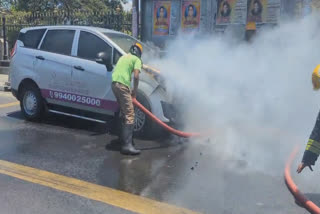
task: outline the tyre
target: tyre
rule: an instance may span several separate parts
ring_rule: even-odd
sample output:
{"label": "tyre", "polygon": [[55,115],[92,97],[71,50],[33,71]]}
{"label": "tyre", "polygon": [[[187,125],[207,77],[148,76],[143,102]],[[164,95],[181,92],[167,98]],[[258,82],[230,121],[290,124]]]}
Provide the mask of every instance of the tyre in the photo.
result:
{"label": "tyre", "polygon": [[[144,139],[153,139],[157,137],[162,132],[161,127],[160,127],[154,122],[143,112],[138,108],[134,105],[135,114],[134,133],[134,137],[136,137]],[[150,111],[151,111],[150,103],[149,102],[145,95],[140,91],[138,91],[136,97],[137,101]],[[116,113],[116,118],[114,127],[116,127],[115,134],[119,135],[121,131],[122,126],[122,114],[120,111],[117,115]]]}
{"label": "tyre", "polygon": [[30,84],[26,84],[28,85],[23,86],[22,91],[20,97],[20,104],[21,110],[23,114],[26,119],[32,121],[36,121],[40,120],[43,115],[44,111],[44,106],[43,99],[40,92],[39,88],[34,85]]}
{"label": "tyre", "polygon": [[[134,106],[135,115],[134,128],[134,136],[140,138],[150,138],[154,132],[154,124],[152,120],[148,118],[148,116],[138,108]],[[151,112],[151,108],[149,102],[143,93],[138,91],[137,94],[136,98],[138,102],[139,102],[146,108]],[[116,122],[117,120],[116,126],[118,135],[121,132],[123,116],[122,118],[122,112],[119,112],[116,117],[117,117]]]}
{"label": "tyre", "polygon": [[[148,138],[152,136],[155,132],[154,128],[155,126],[154,122],[141,110],[135,106],[134,105],[135,114],[134,133],[135,136],[137,137],[141,137]],[[144,107],[150,111],[151,111],[151,108],[149,102],[142,92],[140,92],[138,91],[136,98],[138,102],[140,102]]]}

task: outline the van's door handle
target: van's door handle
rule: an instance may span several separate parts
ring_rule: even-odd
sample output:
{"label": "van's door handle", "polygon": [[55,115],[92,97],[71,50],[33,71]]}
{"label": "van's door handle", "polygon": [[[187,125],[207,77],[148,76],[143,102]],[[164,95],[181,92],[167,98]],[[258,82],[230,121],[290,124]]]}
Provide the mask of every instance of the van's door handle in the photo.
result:
{"label": "van's door handle", "polygon": [[74,68],[78,70],[82,71],[86,70],[81,66],[74,66]]}
{"label": "van's door handle", "polygon": [[37,59],[41,60],[45,60],[46,59],[42,56],[36,56]]}

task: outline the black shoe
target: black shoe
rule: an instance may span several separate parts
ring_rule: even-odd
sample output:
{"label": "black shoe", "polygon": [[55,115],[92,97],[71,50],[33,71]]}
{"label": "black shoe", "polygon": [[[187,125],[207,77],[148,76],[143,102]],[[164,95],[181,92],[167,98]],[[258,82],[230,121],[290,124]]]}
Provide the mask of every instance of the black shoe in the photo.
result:
{"label": "black shoe", "polygon": [[135,148],[133,145],[133,138],[132,140],[133,132],[133,123],[132,125],[127,124],[123,124],[122,129],[122,142],[121,153],[127,155],[139,155],[141,151],[136,149]]}

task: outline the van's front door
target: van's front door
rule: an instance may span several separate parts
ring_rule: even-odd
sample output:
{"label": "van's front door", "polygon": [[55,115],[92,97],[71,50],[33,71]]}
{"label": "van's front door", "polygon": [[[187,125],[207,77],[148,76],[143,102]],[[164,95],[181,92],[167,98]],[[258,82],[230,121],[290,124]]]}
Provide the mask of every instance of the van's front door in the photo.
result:
{"label": "van's front door", "polygon": [[95,61],[98,53],[101,52],[105,52],[111,56],[112,54],[112,47],[108,43],[98,36],[92,33],[84,31],[78,31],[76,38],[78,38],[77,51],[77,57],[74,57],[72,61],[72,72],[71,76],[72,80],[72,85],[77,87],[80,89],[78,94],[81,98],[82,109],[95,112],[108,114],[112,115],[118,108],[116,101],[111,88],[112,76],[112,71],[107,71],[106,65],[99,64]]}

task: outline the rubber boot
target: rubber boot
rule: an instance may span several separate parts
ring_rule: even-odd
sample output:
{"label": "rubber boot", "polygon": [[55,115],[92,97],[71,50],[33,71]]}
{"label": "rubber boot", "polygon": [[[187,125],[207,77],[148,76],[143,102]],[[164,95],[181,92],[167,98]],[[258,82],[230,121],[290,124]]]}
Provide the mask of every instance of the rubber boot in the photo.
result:
{"label": "rubber boot", "polygon": [[133,143],[133,124],[123,124],[122,129],[122,142],[121,153],[127,155],[139,155],[141,151],[134,148]]}

